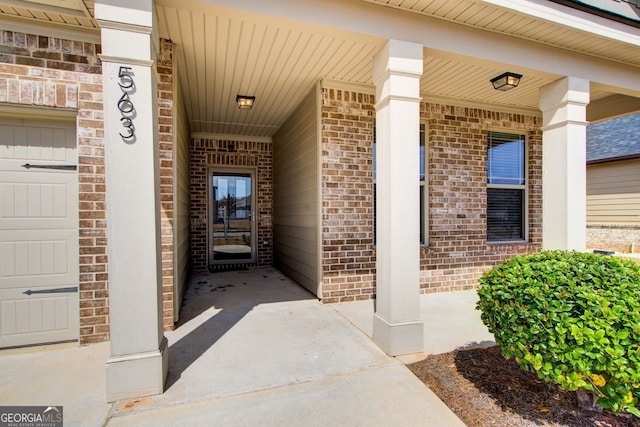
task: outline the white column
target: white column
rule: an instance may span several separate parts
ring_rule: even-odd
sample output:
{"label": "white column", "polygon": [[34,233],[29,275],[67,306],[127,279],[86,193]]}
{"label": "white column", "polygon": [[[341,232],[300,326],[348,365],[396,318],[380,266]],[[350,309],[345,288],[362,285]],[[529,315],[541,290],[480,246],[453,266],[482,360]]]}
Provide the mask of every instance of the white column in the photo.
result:
{"label": "white column", "polygon": [[106,172],[109,294],[111,352],[106,367],[107,400],[112,401],[162,393],[168,365],[167,341],[163,334],[162,313],[159,202],[159,180],[156,150],[158,142],[157,89],[154,63],[157,39],[154,33],[153,0],[97,0],[95,6],[95,13],[101,27],[104,107],[104,137]]}
{"label": "white column", "polygon": [[589,102],[589,80],[573,77],[565,77],[540,89],[540,99],[539,104],[543,114],[543,248],[584,251],[586,246],[586,108]]}
{"label": "white column", "polygon": [[377,162],[376,175],[377,198],[376,245],[377,267],[376,311],[374,315],[373,336],[374,342],[389,355],[397,355],[423,352],[423,325],[420,318],[419,275],[419,135],[420,78],[423,70],[423,45],[395,40],[390,40],[374,59],[373,79],[376,86],[376,120]]}

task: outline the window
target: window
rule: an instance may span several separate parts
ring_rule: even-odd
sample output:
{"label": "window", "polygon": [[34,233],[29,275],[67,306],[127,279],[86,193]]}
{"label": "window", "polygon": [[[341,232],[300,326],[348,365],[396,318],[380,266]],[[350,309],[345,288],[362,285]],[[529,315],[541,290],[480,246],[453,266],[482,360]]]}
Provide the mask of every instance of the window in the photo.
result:
{"label": "window", "polygon": [[[426,128],[425,124],[420,124],[419,169],[419,178],[420,228],[420,244],[424,245],[428,244],[428,156],[428,149],[426,141]],[[376,239],[375,229],[376,227],[376,132],[374,123],[373,165],[373,210],[373,220],[374,227],[373,240],[375,245]]]}
{"label": "window", "polygon": [[423,246],[428,244],[428,226],[429,222],[428,209],[428,149],[426,141],[426,128],[425,124],[420,124],[420,145],[419,149],[420,169],[420,186],[419,190],[420,210],[420,242]]}
{"label": "window", "polygon": [[526,141],[524,135],[499,132],[489,132],[488,140],[487,161],[487,242],[513,242],[526,240],[526,202],[527,198],[526,149]]}

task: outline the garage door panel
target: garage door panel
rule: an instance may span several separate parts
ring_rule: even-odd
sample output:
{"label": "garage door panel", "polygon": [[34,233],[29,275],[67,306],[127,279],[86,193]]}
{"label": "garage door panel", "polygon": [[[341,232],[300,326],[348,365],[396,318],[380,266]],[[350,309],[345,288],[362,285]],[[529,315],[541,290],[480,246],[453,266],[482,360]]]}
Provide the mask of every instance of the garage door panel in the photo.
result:
{"label": "garage door panel", "polygon": [[77,339],[78,321],[71,313],[78,310],[78,296],[77,292],[58,294],[54,297],[49,296],[25,295],[16,290],[11,291],[3,290],[0,293],[0,318],[1,322],[0,331],[2,339],[3,347],[20,345],[24,345],[25,340],[32,342],[45,342],[64,341]]}
{"label": "garage door panel", "polygon": [[77,266],[77,242],[73,239],[77,237],[76,230],[47,230],[48,239],[44,239],[38,230],[23,231],[19,230],[10,230],[0,231],[0,280],[4,287],[22,287],[29,286],[34,287],[65,284],[76,284],[78,271]]}
{"label": "garage door panel", "polygon": [[[75,176],[75,172],[54,173],[43,175],[36,172],[29,171],[23,174],[0,172],[0,229],[77,228],[77,206]],[[46,179],[48,182],[37,182]]]}
{"label": "garage door panel", "polygon": [[[0,119],[0,348],[61,341],[77,340],[79,330],[78,273],[78,184],[76,171],[57,167],[77,165],[75,128],[72,123]],[[30,168],[24,167],[29,162]]]}
{"label": "garage door panel", "polygon": [[68,124],[60,123],[36,123],[32,124],[28,123],[26,125],[6,124],[0,124],[0,141],[7,141],[11,144],[0,144],[0,158],[9,159],[35,161],[41,160],[72,161],[75,156],[75,135],[69,133],[73,130]]}

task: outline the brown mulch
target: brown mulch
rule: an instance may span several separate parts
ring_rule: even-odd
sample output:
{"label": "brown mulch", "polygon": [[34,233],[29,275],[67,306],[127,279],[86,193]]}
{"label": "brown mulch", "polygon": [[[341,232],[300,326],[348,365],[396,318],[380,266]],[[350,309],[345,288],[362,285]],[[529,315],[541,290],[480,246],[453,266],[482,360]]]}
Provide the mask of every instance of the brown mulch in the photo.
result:
{"label": "brown mulch", "polygon": [[515,361],[504,359],[498,346],[456,351],[451,353],[429,356],[424,360],[407,366],[469,427],[506,426],[581,426],[616,427],[640,427],[640,420],[629,414],[615,414],[606,410],[601,412],[582,410],[577,400],[575,392],[563,391],[538,379],[536,375],[522,370]]}

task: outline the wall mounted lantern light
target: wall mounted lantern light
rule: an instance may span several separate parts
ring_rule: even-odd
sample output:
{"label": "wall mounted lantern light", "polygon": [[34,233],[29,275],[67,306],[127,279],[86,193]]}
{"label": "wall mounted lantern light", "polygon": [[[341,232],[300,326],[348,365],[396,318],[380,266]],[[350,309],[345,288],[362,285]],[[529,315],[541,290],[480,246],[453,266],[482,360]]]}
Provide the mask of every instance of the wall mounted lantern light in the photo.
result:
{"label": "wall mounted lantern light", "polygon": [[238,94],[236,98],[236,102],[238,106],[239,109],[247,110],[251,110],[253,106],[255,100],[255,96],[240,95]]}
{"label": "wall mounted lantern light", "polygon": [[492,79],[491,78],[491,82],[495,90],[506,91],[514,88],[518,86],[522,75],[510,72],[506,72]]}

